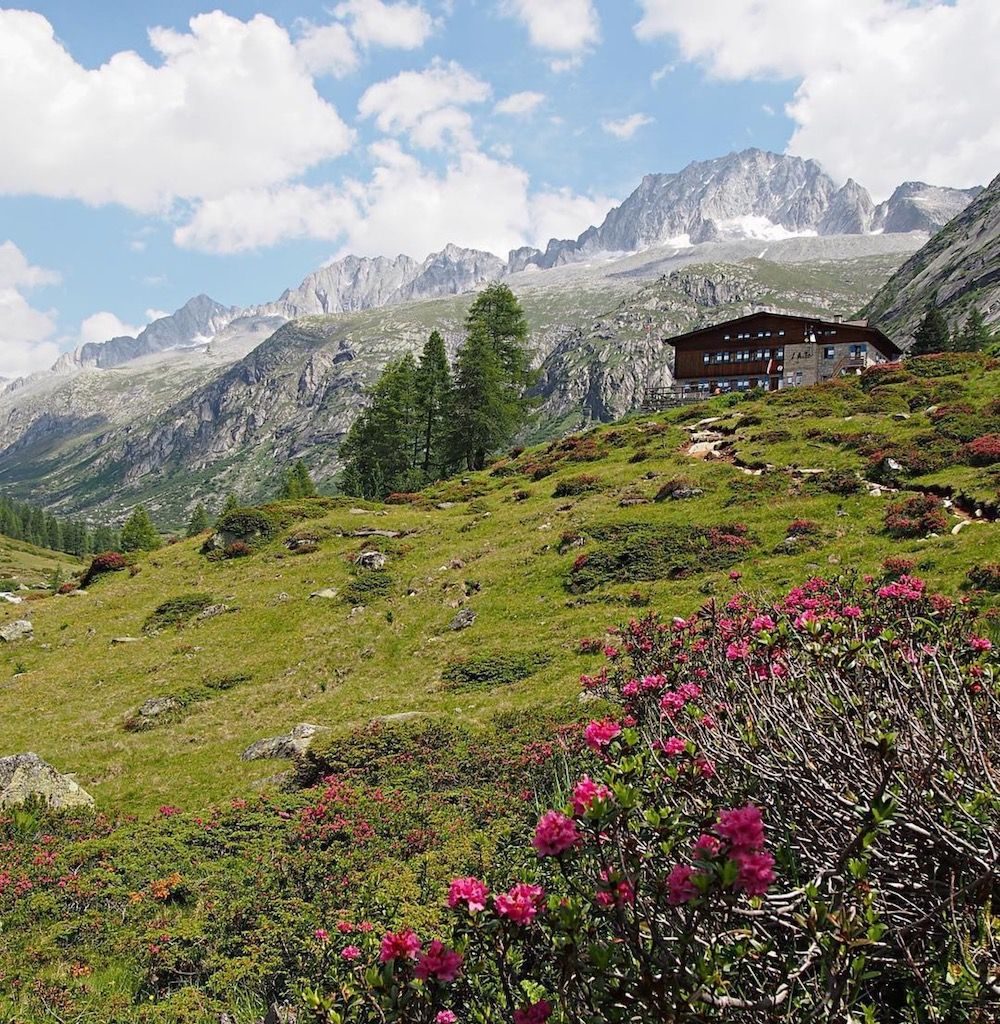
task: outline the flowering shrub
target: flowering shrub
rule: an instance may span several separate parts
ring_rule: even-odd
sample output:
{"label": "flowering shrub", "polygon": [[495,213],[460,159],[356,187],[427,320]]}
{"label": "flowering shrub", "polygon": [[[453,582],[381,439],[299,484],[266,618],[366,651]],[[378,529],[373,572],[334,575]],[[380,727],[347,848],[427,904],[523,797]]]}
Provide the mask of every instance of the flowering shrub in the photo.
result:
{"label": "flowering shrub", "polygon": [[253,549],[246,541],[237,540],[227,545],[223,551],[223,557],[227,560],[239,559],[248,557],[253,554]]}
{"label": "flowering shrub", "polygon": [[592,762],[538,818],[531,844],[535,855],[512,884],[467,875],[453,879],[446,899],[455,923],[429,944],[404,927],[372,942],[353,965],[349,999],[338,999],[336,984],[307,998],[320,1021],[556,1020],[577,1022],[827,1020],[864,1019],[866,1006],[878,1006],[879,1020],[988,1020],[1000,997],[1000,948],[981,910],[1000,898],[996,868],[1000,830],[1000,664],[989,640],[975,632],[972,614],[927,591],[923,581],[905,574],[891,583],[811,580],[770,604],[742,594],[670,625],[651,615],[620,630],[606,670],[583,681],[588,689],[619,706],[617,715],[593,720],[583,731]]}
{"label": "flowering shrub", "polygon": [[1000,563],[990,563],[982,565],[978,565],[969,570],[967,577],[973,587],[993,593],[1000,593]]}
{"label": "flowering shrub", "polygon": [[884,519],[886,531],[892,536],[899,538],[921,537],[933,532],[944,532],[948,526],[947,516],[939,498],[930,494],[922,494],[888,504]]}
{"label": "flowering shrub", "polygon": [[964,446],[963,451],[965,461],[976,466],[986,466],[1000,463],[1000,433],[991,433],[979,437]]}
{"label": "flowering shrub", "polygon": [[130,565],[129,558],[125,555],[117,552],[106,552],[94,556],[88,568],[81,581],[81,588],[88,588],[99,576],[124,570]]}
{"label": "flowering shrub", "polygon": [[813,520],[803,519],[795,519],[789,525],[786,532],[788,536],[798,537],[809,536],[815,536],[821,532],[821,528],[819,523]]}

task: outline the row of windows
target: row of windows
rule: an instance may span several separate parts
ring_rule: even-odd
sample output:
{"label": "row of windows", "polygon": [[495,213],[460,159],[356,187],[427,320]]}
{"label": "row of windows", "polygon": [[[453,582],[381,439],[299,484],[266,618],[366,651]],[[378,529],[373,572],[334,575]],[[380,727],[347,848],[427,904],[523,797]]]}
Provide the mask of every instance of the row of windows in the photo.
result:
{"label": "row of windows", "polygon": [[784,360],[784,347],[776,349],[767,349],[728,351],[709,353],[703,353],[703,364],[716,364],[734,362],[762,361],[774,358],[780,360]]}
{"label": "row of windows", "polygon": [[[849,346],[849,359],[859,359],[864,358],[867,354],[867,344],[857,344]],[[825,346],[823,352],[823,358],[829,360],[835,358],[836,352],[834,346]]]}
{"label": "row of windows", "polygon": [[[744,333],[739,333],[735,335],[736,340],[752,339],[754,335],[751,331]],[[765,331],[759,331],[755,334],[757,338],[771,337],[773,333],[769,330]],[[786,334],[784,330],[780,330],[775,332],[777,336],[782,337]],[[724,340],[731,340],[731,334],[724,334]]]}
{"label": "row of windows", "polygon": [[752,388],[769,389],[769,383],[767,378],[745,378],[741,379],[714,381],[701,381],[696,384],[683,384],[683,393],[705,392],[716,391],[725,392],[733,390],[748,390]]}

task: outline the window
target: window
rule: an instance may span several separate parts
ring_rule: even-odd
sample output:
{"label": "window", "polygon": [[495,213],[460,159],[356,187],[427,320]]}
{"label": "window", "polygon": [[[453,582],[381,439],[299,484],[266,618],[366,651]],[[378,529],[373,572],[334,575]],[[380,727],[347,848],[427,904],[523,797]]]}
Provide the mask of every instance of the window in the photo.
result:
{"label": "window", "polygon": [[764,336],[767,337],[771,337],[771,330],[770,332],[769,330],[765,332]]}
{"label": "window", "polygon": [[824,347],[823,354],[823,358],[827,360],[832,360],[835,355],[835,350],[833,346]]}
{"label": "window", "polygon": [[725,362],[731,362],[731,354],[728,350],[722,353],[724,363]]}
{"label": "window", "polygon": [[783,337],[785,333],[783,329],[778,331],[778,335],[779,337]]}
{"label": "window", "polygon": [[703,361],[704,364],[708,364],[710,361],[710,354],[706,352],[702,355]]}
{"label": "window", "polygon": [[730,340],[730,334],[725,334],[723,340],[728,341]]}
{"label": "window", "polygon": [[784,360],[784,349],[785,348],[781,347],[776,350],[775,358],[779,360]]}
{"label": "window", "polygon": [[867,354],[867,344],[857,344],[851,346],[849,351],[851,359],[859,359],[864,358]]}

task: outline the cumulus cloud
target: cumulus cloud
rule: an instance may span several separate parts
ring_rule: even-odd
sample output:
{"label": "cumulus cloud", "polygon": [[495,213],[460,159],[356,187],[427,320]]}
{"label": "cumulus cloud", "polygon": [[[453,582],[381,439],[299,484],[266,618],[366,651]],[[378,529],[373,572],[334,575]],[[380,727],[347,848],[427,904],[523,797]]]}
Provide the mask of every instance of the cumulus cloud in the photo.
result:
{"label": "cumulus cloud", "polygon": [[362,46],[376,46],[409,50],[421,47],[434,30],[434,21],[420,3],[401,2],[387,3],[382,0],[346,0],[335,8],[334,13],[336,17],[347,20],[352,35]]}
{"label": "cumulus cloud", "polygon": [[79,333],[79,342],[82,344],[103,342],[118,337],[126,337],[135,338],[144,327],[131,325],[123,321],[114,313],[107,311],[99,311],[85,318],[81,323]]}
{"label": "cumulus cloud", "polygon": [[309,22],[303,22],[300,27],[300,34],[295,45],[310,72],[316,76],[329,75],[340,79],[354,71],[360,66],[360,56],[348,28],[338,21],[327,25],[316,25]]}
{"label": "cumulus cloud", "polygon": [[527,172],[508,161],[471,150],[459,154],[440,172],[427,167],[391,139],[370,147],[375,168],[369,181],[349,181],[342,188],[297,186],[266,190],[202,204],[191,221],[177,230],[174,239],[182,246],[215,252],[230,252],[255,248],[289,238],[308,238],[339,243],[340,254],[377,255],[404,252],[419,258],[451,242],[504,255],[510,249],[526,244],[543,244],[551,237],[575,236],[606,212],[611,201],[600,197],[580,197],[567,190],[532,193]]}
{"label": "cumulus cloud", "polygon": [[306,64],[284,29],[263,14],[244,22],[218,11],[191,18],[188,32],[151,28],[148,39],[162,60],[154,66],[133,52],[118,52],[96,70],[81,66],[56,38],[51,24],[41,14],[20,10],[0,10],[0,137],[17,140],[17,146],[7,146],[0,167],[0,193],[73,197],[93,204],[118,203],[140,212],[161,212],[175,200],[217,198],[236,190],[264,187],[286,181],[319,162],[344,153],[352,145],[352,134],[333,106],[318,95]]}
{"label": "cumulus cloud", "polygon": [[542,93],[530,91],[524,91],[513,94],[498,102],[494,108],[496,113],[513,116],[523,116],[531,113],[545,101],[546,97]]}
{"label": "cumulus cloud", "polygon": [[500,7],[503,12],[514,17],[527,28],[531,44],[537,48],[550,52],[570,56],[556,59],[552,69],[558,71],[569,69],[578,62],[572,58],[595,46],[600,41],[600,22],[593,0],[505,0]]}
{"label": "cumulus cloud", "polygon": [[635,113],[620,119],[605,120],[601,122],[602,129],[608,134],[622,140],[627,140],[632,138],[640,128],[653,123],[654,118],[642,113]]}
{"label": "cumulus cloud", "polygon": [[32,264],[15,244],[9,240],[0,245],[0,377],[9,378],[20,376],[50,366],[59,355],[58,345],[51,339],[56,329],[55,312],[38,310],[31,305],[23,292],[32,288],[55,283],[60,279],[58,274]]}
{"label": "cumulus cloud", "polygon": [[965,187],[990,180],[1000,165],[1000,122],[995,115],[995,97],[1000,94],[1000,64],[995,59],[995,40],[1000,37],[1000,5],[993,0],[930,0],[917,4],[904,0],[752,0],[638,0],[643,14],[635,29],[640,39],[674,38],[684,59],[703,63],[711,74],[720,79],[792,78],[801,80],[785,112],[797,125],[787,149],[794,154],[818,159],[835,178],[856,177],[880,199],[902,180],[918,178],[932,183]]}
{"label": "cumulus cloud", "polygon": [[472,135],[472,118],[462,107],[484,102],[491,94],[490,86],[455,62],[436,60],[424,71],[407,71],[369,87],[359,101],[358,112],[363,119],[373,118],[379,130],[388,134],[408,134],[415,144],[424,148],[437,148],[448,142],[470,149],[476,147]]}

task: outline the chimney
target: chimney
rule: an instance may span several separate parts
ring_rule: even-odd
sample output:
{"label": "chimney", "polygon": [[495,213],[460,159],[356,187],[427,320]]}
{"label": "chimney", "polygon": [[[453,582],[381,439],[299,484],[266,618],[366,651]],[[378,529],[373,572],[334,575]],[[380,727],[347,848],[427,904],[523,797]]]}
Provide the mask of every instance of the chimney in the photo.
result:
{"label": "chimney", "polygon": [[843,315],[838,313],[839,314],[834,314],[834,321],[839,324],[843,322]]}

